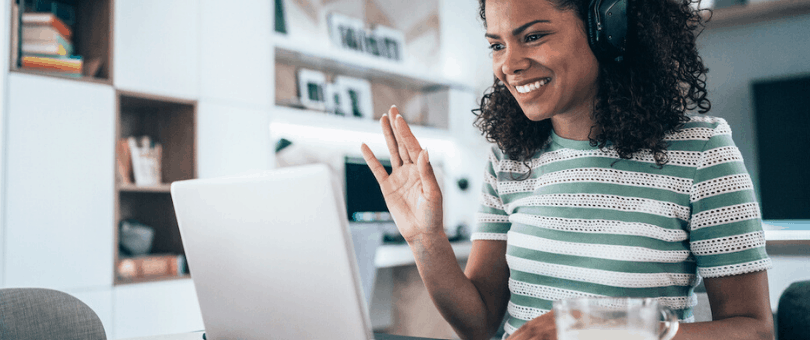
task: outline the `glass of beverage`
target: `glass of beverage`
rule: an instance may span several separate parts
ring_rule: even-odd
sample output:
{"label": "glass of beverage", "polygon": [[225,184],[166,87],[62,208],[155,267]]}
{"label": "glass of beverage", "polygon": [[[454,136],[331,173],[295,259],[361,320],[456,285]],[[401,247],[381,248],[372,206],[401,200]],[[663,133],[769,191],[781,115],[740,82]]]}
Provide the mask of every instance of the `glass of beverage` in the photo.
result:
{"label": "glass of beverage", "polygon": [[672,339],[677,331],[679,323],[677,317],[668,309],[659,305],[656,299],[648,298],[607,298],[576,298],[557,301],[553,303],[558,340],[667,340]]}

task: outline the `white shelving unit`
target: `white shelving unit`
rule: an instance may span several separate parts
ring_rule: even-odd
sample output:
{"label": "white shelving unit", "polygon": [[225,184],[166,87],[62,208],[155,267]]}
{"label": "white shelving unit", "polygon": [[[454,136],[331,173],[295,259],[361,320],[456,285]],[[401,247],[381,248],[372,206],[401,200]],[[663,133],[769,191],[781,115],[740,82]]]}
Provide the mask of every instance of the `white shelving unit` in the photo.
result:
{"label": "white shelving unit", "polygon": [[[415,264],[415,260],[412,252],[410,248],[407,244],[398,244],[394,245],[384,245],[379,247],[376,253],[375,264],[376,268],[387,268]],[[460,261],[466,260],[469,256],[472,245],[472,242],[468,241],[450,243],[457,259]]]}

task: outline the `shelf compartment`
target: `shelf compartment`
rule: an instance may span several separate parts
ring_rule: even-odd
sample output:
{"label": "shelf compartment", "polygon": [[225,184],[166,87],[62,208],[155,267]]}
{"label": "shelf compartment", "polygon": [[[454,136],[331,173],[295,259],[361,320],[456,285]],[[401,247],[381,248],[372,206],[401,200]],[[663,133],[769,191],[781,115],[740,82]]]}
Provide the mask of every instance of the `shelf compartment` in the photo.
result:
{"label": "shelf compartment", "polygon": [[154,229],[153,243],[149,254],[168,254],[185,255],[170,193],[171,182],[196,178],[197,171],[196,142],[196,117],[197,103],[193,101],[122,91],[117,91],[116,96],[117,104],[116,141],[132,136],[136,137],[146,135],[164,148],[161,163],[161,176],[162,184],[154,186],[141,186],[117,182],[115,200],[115,265],[113,269],[116,284],[150,282],[182,278],[182,276],[163,276],[155,278],[133,279],[119,278],[116,271],[119,263],[123,256],[119,255],[118,232],[120,221],[133,219]]}
{"label": "shelf compartment", "polygon": [[119,91],[118,97],[119,105],[119,129],[117,139],[136,136],[148,135],[153,141],[162,145],[163,149],[163,155],[161,161],[161,175],[163,183],[169,183],[179,180],[191,179],[196,177],[196,139],[195,135],[196,117],[196,102],[170,98]]}
{"label": "shelf compartment", "polygon": [[[47,72],[30,69],[19,68],[14,61],[19,58],[14,55],[18,53],[13,47],[15,42],[21,47],[20,32],[11,32],[11,49],[10,68],[11,72],[17,72],[64,79],[72,79],[97,83],[112,84],[112,56],[113,0],[76,0],[75,5],[76,20],[72,27],[72,33],[71,42],[74,48],[74,54],[82,57],[85,68],[95,60],[99,62],[97,70],[94,74],[88,75],[84,69],[82,77],[65,76],[55,72]],[[16,1],[11,1],[13,7]],[[23,23],[19,22],[20,28]]]}
{"label": "shelf compartment", "polygon": [[[118,196],[118,221],[133,219],[154,229],[154,234],[150,254],[170,254],[185,255],[181,237],[176,219],[171,197],[168,193],[157,194],[149,192],[120,192]],[[118,237],[116,237],[116,271],[119,261],[124,258],[118,254]],[[116,284],[123,282],[139,281],[141,279],[131,280],[120,279],[116,273],[115,278]],[[143,279],[147,281],[160,280],[155,278]],[[118,236],[118,222],[115,227]]]}

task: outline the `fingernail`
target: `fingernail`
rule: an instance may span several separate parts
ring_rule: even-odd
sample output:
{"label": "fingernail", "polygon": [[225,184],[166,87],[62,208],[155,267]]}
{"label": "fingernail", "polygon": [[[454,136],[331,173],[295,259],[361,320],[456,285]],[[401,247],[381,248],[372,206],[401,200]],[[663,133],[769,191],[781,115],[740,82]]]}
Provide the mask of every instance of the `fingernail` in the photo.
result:
{"label": "fingernail", "polygon": [[397,108],[397,106],[396,105],[392,105],[391,108]]}
{"label": "fingernail", "polygon": [[428,149],[426,148],[424,149],[425,153],[425,157],[428,164],[430,162],[429,157]]}

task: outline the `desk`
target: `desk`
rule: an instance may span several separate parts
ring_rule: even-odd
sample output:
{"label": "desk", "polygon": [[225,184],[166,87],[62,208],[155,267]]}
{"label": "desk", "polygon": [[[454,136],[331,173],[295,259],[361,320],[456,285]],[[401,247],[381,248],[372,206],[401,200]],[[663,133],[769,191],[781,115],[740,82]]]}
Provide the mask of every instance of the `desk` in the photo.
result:
{"label": "desk", "polygon": [[[203,332],[202,331],[196,332],[174,334],[144,337],[125,339],[128,340],[201,340]],[[379,333],[375,333],[375,340],[431,340],[426,338],[412,337],[403,336],[386,334]]]}

